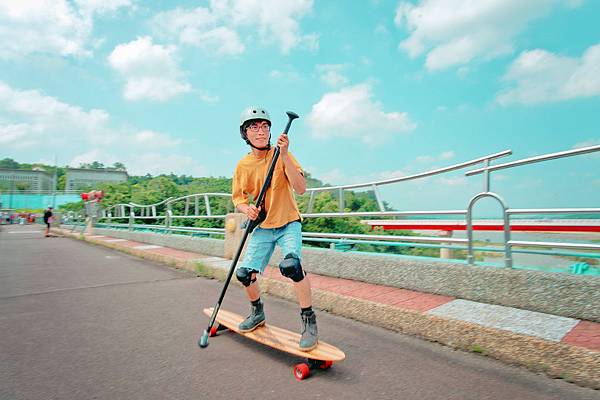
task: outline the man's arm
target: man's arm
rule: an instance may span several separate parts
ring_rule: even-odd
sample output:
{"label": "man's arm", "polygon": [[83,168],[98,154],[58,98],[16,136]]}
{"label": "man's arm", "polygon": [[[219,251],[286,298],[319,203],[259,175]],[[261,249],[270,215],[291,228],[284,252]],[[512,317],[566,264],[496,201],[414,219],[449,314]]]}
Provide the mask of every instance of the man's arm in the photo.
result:
{"label": "man's arm", "polygon": [[278,140],[278,145],[280,149],[280,155],[284,165],[285,172],[295,192],[300,195],[304,194],[306,191],[306,180],[304,176],[298,169],[294,163],[288,155],[288,151],[289,143],[288,135],[282,134]]}
{"label": "man's arm", "polygon": [[282,157],[284,162],[285,172],[294,190],[298,195],[303,195],[306,191],[306,180],[304,176],[296,167],[288,155]]}

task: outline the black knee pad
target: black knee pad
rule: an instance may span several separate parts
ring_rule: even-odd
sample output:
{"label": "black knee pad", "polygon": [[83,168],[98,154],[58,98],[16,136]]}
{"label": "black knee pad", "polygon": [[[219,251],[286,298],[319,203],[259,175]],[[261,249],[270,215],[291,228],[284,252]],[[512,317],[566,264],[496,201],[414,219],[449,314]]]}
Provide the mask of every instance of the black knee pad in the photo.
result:
{"label": "black knee pad", "polygon": [[251,270],[244,268],[238,268],[236,271],[236,278],[246,287],[250,286],[253,282],[256,282],[256,277],[252,278],[252,274],[256,274],[256,271]]}
{"label": "black knee pad", "polygon": [[299,282],[303,280],[305,276],[304,272],[301,265],[300,260],[295,254],[291,253],[286,255],[283,261],[279,265],[280,270],[282,275],[291,279],[295,282]]}

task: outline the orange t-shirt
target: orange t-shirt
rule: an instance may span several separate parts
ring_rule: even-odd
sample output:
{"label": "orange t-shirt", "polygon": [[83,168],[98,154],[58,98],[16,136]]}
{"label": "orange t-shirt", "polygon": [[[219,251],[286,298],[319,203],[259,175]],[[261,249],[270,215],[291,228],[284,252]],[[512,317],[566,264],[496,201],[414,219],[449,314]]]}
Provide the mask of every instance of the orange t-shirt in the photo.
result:
{"label": "orange t-shirt", "polygon": [[[280,155],[277,161],[270,186],[265,195],[265,209],[268,217],[260,224],[260,228],[277,228],[285,225],[290,222],[301,219],[297,204],[295,200],[291,184],[285,172],[283,161]],[[241,204],[249,204],[249,197],[252,197],[252,202],[256,201],[266,177],[267,172],[274,154],[275,148],[271,148],[264,157],[256,157],[252,152],[243,157],[238,163],[234,172],[232,187],[232,201],[236,207]],[[289,151],[288,156],[299,172],[303,174],[301,167]]]}

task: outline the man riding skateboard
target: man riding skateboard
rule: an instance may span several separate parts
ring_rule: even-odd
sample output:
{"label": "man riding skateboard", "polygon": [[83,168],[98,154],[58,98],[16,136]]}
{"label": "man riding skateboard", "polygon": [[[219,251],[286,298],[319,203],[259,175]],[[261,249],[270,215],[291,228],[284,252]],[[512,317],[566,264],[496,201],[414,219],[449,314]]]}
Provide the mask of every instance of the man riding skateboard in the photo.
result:
{"label": "man riding skateboard", "polygon": [[259,286],[257,282],[257,274],[263,274],[276,245],[280,246],[284,258],[279,265],[282,275],[292,280],[301,310],[302,327],[299,348],[304,351],[310,351],[318,345],[318,333],[315,314],[312,308],[311,287],[301,264],[301,251],[302,239],[300,214],[292,190],[301,195],[306,191],[306,181],[301,167],[289,151],[289,137],[285,134],[280,135],[277,144],[280,149],[280,156],[276,164],[271,184],[266,193],[263,210],[250,203],[250,196],[253,200],[257,198],[264,181],[275,150],[270,144],[270,135],[271,122],[268,112],[260,107],[250,107],[241,112],[240,133],[242,138],[251,147],[251,151],[239,161],[234,172],[232,188],[232,200],[237,209],[251,220],[261,219],[260,225],[256,227],[248,244],[244,260],[236,272],[237,279],[244,285],[247,297],[251,303],[251,313],[239,326],[240,332],[250,332],[265,323],[265,314]]}

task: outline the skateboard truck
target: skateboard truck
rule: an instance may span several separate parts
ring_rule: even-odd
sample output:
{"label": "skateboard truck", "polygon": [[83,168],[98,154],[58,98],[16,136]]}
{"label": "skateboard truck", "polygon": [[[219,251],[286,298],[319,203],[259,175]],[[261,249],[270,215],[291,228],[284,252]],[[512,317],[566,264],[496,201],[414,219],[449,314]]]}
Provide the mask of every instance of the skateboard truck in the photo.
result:
{"label": "skateboard truck", "polygon": [[311,375],[311,371],[319,369],[325,370],[331,368],[333,361],[327,360],[317,360],[308,358],[306,363],[296,364],[293,368],[293,374],[295,378],[299,381],[303,380],[307,378]]}

